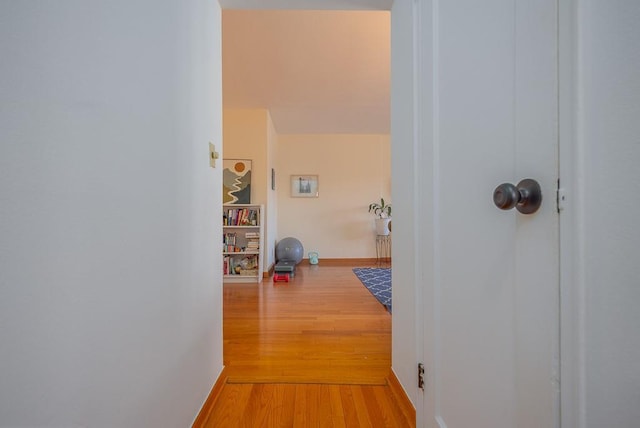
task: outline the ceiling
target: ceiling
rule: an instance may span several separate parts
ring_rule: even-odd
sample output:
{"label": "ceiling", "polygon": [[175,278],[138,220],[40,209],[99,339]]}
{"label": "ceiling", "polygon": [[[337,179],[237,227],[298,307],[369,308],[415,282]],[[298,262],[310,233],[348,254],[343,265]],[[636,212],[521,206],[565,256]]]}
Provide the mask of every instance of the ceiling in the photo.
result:
{"label": "ceiling", "polygon": [[223,104],[225,108],[265,108],[269,110],[277,132],[281,134],[388,134],[390,125],[390,13],[386,11],[339,11],[223,10]]}

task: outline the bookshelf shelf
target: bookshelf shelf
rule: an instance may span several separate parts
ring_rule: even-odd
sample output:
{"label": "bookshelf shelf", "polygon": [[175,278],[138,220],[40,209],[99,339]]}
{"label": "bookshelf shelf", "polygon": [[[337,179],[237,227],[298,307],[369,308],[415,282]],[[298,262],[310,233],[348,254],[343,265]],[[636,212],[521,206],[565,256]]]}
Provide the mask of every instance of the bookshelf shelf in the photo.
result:
{"label": "bookshelf shelf", "polygon": [[223,209],[223,246],[222,250],[223,264],[223,282],[261,282],[263,275],[264,221],[264,210],[262,205],[248,204],[224,204]]}

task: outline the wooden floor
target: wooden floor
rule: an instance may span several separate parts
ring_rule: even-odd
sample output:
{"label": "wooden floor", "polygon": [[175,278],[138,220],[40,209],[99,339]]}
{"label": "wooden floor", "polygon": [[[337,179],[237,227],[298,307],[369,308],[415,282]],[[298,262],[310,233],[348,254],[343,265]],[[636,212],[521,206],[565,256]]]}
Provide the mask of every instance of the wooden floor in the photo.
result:
{"label": "wooden floor", "polygon": [[402,400],[393,393],[388,381],[391,364],[391,316],[360,282],[349,267],[301,266],[297,268],[295,277],[288,283],[266,280],[260,284],[224,284],[224,350],[225,378],[220,392],[199,417],[197,426],[212,427],[415,427],[415,416]]}

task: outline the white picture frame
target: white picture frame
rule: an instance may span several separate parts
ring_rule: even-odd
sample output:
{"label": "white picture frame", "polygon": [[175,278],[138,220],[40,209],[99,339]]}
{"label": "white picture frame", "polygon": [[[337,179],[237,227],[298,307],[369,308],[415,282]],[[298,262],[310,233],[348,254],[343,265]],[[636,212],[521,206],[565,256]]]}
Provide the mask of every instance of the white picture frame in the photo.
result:
{"label": "white picture frame", "polygon": [[291,197],[308,198],[315,198],[319,197],[319,179],[318,175],[291,175],[290,184],[291,182]]}

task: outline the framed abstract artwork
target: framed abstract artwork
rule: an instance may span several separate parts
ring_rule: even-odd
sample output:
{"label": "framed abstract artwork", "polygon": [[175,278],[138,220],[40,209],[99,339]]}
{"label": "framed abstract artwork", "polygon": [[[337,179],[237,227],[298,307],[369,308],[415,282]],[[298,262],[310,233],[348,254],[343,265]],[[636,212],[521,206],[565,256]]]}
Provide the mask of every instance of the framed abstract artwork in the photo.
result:
{"label": "framed abstract artwork", "polygon": [[223,204],[251,204],[251,178],[252,160],[228,159],[223,159]]}

